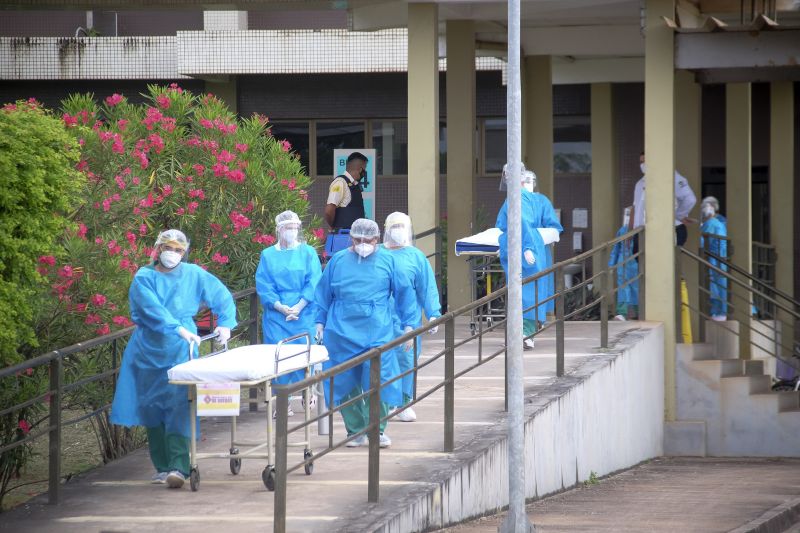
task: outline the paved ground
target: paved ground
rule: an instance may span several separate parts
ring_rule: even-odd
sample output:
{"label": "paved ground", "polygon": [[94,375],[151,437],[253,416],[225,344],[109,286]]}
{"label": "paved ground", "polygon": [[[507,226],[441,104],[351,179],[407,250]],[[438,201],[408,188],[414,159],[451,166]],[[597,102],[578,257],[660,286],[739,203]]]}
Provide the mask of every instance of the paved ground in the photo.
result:
{"label": "paved ground", "polygon": [[[529,505],[527,510],[539,533],[584,532],[727,532],[757,519],[770,509],[800,497],[800,459],[660,458],[600,481],[596,484],[574,489]],[[497,515],[443,530],[449,533],[478,533],[495,532],[505,515]],[[791,531],[800,531],[799,526]]]}

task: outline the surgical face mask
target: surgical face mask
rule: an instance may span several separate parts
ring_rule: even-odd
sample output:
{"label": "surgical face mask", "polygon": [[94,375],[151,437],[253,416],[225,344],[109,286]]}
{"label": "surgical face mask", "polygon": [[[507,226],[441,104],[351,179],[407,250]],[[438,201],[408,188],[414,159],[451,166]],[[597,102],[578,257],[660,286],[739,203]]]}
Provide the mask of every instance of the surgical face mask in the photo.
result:
{"label": "surgical face mask", "polygon": [[398,245],[403,245],[407,244],[407,231],[403,228],[391,228],[389,231],[389,235],[393,243],[400,244]]}
{"label": "surgical face mask", "polygon": [[361,243],[354,246],[354,250],[357,254],[363,258],[365,258],[372,254],[375,250],[375,245],[367,243]]}
{"label": "surgical face mask", "polygon": [[523,187],[529,192],[534,192],[535,184],[531,181],[526,181],[528,182],[523,182]]}
{"label": "surgical face mask", "polygon": [[640,163],[640,169],[643,175],[646,174],[646,164],[644,163]]}
{"label": "surgical face mask", "polygon": [[715,211],[714,207],[708,204],[706,204],[701,207],[701,212],[703,217],[706,218],[710,218],[714,216],[715,215]]}
{"label": "surgical face mask", "polygon": [[286,245],[292,245],[296,243],[298,236],[299,231],[296,229],[287,229],[282,232],[282,238]]}
{"label": "surgical face mask", "polygon": [[171,269],[177,266],[181,261],[181,254],[177,252],[173,251],[162,251],[159,256],[159,263],[167,269]]}

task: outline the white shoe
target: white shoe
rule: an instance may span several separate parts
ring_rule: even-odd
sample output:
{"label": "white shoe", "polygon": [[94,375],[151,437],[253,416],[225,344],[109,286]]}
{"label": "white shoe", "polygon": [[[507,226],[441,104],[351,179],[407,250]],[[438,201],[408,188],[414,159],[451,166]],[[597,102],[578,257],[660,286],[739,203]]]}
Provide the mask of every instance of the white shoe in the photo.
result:
{"label": "white shoe", "polygon": [[714,315],[710,318],[714,321],[725,321],[727,320],[727,316],[725,315]]}
{"label": "white shoe", "polygon": [[179,471],[176,470],[169,473],[166,477],[166,482],[169,488],[181,488],[186,480],[185,476]]}
{"label": "white shoe", "polygon": [[614,316],[613,320],[618,321],[627,321],[627,320],[623,315],[619,314],[615,316]]}
{"label": "white shoe", "polygon": [[392,442],[388,435],[381,433],[380,436],[379,444],[380,448],[386,448],[390,446],[391,446]]}
{"label": "white shoe", "polygon": [[151,483],[154,484],[164,484],[166,483],[166,479],[168,475],[168,472],[156,472],[151,478]]}
{"label": "white shoe", "polygon": [[[312,394],[311,397],[309,404],[309,408],[313,410],[316,406],[317,401],[316,396],[315,394]],[[301,403],[303,407],[304,410],[305,408],[305,399],[301,397]]]}
{"label": "white shoe", "polygon": [[[294,412],[291,407],[291,405],[289,405],[288,409],[287,416],[290,417],[294,416]],[[277,410],[274,410],[273,413],[273,419],[277,419]]]}
{"label": "white shoe", "polygon": [[348,442],[345,446],[351,448],[359,447],[368,445],[368,437],[364,434]]}
{"label": "white shoe", "polygon": [[533,338],[525,338],[527,339],[523,339],[523,349],[526,350],[533,350],[535,345],[534,340]]}
{"label": "white shoe", "polygon": [[410,406],[397,414],[394,418],[395,419],[402,422],[413,422],[417,420],[417,417],[415,412]]}

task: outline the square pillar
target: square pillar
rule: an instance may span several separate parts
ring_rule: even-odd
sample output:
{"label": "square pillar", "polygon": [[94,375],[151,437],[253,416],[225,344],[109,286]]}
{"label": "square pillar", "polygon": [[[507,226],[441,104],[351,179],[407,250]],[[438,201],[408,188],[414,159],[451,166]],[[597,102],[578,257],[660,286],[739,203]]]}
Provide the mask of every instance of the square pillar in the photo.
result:
{"label": "square pillar", "polygon": [[469,280],[471,271],[465,258],[456,257],[454,244],[456,240],[475,233],[474,223],[475,205],[475,92],[475,52],[474,21],[447,21],[446,31],[447,47],[447,71],[446,75],[447,105],[447,261],[447,292],[448,308],[454,309],[467,304],[472,300]]}
{"label": "square pillar", "polygon": [[[794,91],[792,82],[773,82],[771,86],[770,165],[769,189],[770,193],[770,243],[776,247],[777,260],[775,276],[775,284],[776,288],[790,295],[794,295],[794,166]],[[794,317],[778,310],[778,319],[782,321],[782,343],[790,348],[795,338]],[[781,348],[781,353],[787,357],[791,355],[791,349]]]}
{"label": "square pillar", "polygon": [[[410,133],[408,144],[408,198],[409,214],[418,233],[440,225],[439,204],[439,97],[438,44],[438,13],[436,3],[414,3],[408,5],[408,128]],[[429,236],[416,244],[427,255],[434,252],[434,239]],[[432,262],[435,269],[435,257]]]}
{"label": "square pillar", "polygon": [[[700,223],[699,205],[702,192],[701,126],[702,118],[702,87],[695,82],[692,72],[680,70],[676,72],[675,84],[676,118],[676,168],[686,179],[698,198],[696,209],[697,224],[687,224],[688,236],[685,248],[696,253],[699,249]],[[696,263],[685,258],[681,262],[681,273],[687,284],[690,307],[699,310],[699,269]],[[692,333],[694,342],[698,342],[699,327],[700,321],[697,313],[690,311]]]}
{"label": "square pillar", "polygon": [[645,149],[647,170],[646,175],[645,204],[646,213],[645,226],[645,318],[650,321],[662,322],[664,326],[664,377],[665,417],[667,421],[675,421],[676,411],[675,372],[676,304],[675,277],[674,182],[675,161],[674,32],[664,24],[662,17],[671,18],[674,14],[674,5],[672,0],[646,0],[645,77]]}
{"label": "square pillar", "polygon": [[[612,90],[611,83],[593,83],[591,87],[591,221],[593,247],[612,239],[622,224],[622,211],[619,205],[619,183],[617,165]],[[604,268],[601,255],[594,258],[593,272],[597,273]]]}
{"label": "square pillar", "polygon": [[554,202],[553,165],[553,108],[552,63],[551,56],[525,56],[523,66],[523,158],[526,168],[535,172],[537,176],[537,191],[545,195]]}
{"label": "square pillar", "polygon": [[211,11],[204,11],[204,31],[244,31],[248,30],[248,11],[229,11],[213,10]]}
{"label": "square pillar", "polygon": [[[726,200],[728,236],[733,247],[732,263],[748,273],[752,273],[752,202],[751,111],[751,85],[747,83],[729,83],[726,87]],[[748,360],[751,352],[750,339],[751,294],[736,284],[729,282],[729,289],[732,293],[731,301],[734,320],[739,321],[739,357]]]}

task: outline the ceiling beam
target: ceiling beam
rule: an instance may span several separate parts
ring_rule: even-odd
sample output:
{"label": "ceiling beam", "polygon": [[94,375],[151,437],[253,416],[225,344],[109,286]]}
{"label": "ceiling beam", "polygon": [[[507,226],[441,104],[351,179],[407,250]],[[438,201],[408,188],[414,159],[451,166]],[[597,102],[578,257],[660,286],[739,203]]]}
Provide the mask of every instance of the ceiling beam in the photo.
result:
{"label": "ceiling beam", "polygon": [[767,68],[800,65],[800,30],[783,30],[756,33],[752,32],[679,33],[675,35],[675,67],[679,69],[695,70],[729,68],[749,68],[758,67]]}

